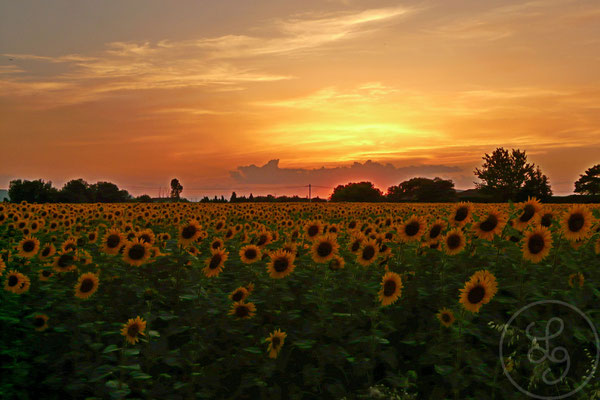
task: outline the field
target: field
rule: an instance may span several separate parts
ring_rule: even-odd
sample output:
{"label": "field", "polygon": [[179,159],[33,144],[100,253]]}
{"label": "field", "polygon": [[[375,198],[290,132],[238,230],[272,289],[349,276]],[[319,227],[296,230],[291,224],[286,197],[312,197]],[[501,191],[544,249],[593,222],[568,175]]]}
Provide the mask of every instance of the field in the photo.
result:
{"label": "field", "polygon": [[[504,326],[520,308],[536,301],[552,299],[574,305],[596,326],[600,326],[600,262],[599,205],[545,205],[532,200],[518,204],[222,204],[0,204],[0,247],[2,251],[0,303],[0,393],[6,398],[270,399],[330,398],[465,399],[517,399],[525,397],[506,376],[512,373],[523,388],[547,397],[565,393],[592,379],[571,398],[591,399],[600,393],[597,375],[592,377],[597,346],[592,330],[565,311],[529,312],[530,321],[548,321],[559,314],[568,333],[554,339],[552,346],[562,345],[571,353],[568,375],[549,387],[544,378],[561,376],[561,362],[530,364],[523,342],[527,325]],[[503,335],[510,339],[501,358],[498,347]]]}

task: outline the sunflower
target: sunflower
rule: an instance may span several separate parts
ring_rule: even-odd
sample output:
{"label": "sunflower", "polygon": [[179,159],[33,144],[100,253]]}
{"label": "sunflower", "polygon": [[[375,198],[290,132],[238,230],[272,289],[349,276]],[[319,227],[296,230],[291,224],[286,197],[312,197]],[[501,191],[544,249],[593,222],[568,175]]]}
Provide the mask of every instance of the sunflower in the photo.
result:
{"label": "sunflower", "polygon": [[0,255],[0,276],[2,276],[6,268],[6,265],[4,261]]}
{"label": "sunflower", "polygon": [[45,244],[41,249],[39,253],[39,258],[43,260],[47,259],[51,257],[56,253],[56,249],[54,245],[51,243],[47,244]]}
{"label": "sunflower", "polygon": [[450,217],[450,222],[451,220],[452,225],[456,226],[461,227],[468,223],[472,216],[472,207],[471,203],[467,202],[461,202],[455,205],[452,213]]}
{"label": "sunflower", "polygon": [[54,258],[53,265],[55,271],[60,272],[68,272],[76,269],[75,263],[77,260],[76,255],[74,251],[70,250],[71,251],[62,251]]}
{"label": "sunflower", "polygon": [[488,212],[486,217],[482,219],[473,226],[476,236],[482,239],[489,240],[493,240],[494,236],[501,233],[503,229],[506,224],[506,216],[502,213],[496,210],[492,210]]}
{"label": "sunflower", "polygon": [[229,312],[229,314],[241,319],[246,319],[250,318],[254,316],[256,312],[256,308],[255,304],[251,302],[245,304],[243,301],[239,301],[233,303]]}
{"label": "sunflower", "polygon": [[48,315],[42,314],[35,314],[33,318],[33,325],[36,331],[40,332],[45,330],[49,327],[47,323],[49,319]]}
{"label": "sunflower", "polygon": [[13,290],[13,293],[18,294],[22,294],[28,291],[29,291],[31,282],[30,281],[29,277],[25,275],[22,275],[21,280],[21,281],[17,287]]}
{"label": "sunflower", "polygon": [[222,239],[218,238],[217,238],[213,240],[210,245],[210,249],[211,251],[224,248],[224,242]]}
{"label": "sunflower", "polygon": [[428,229],[428,231],[426,235],[426,240],[430,242],[432,242],[440,240],[442,233],[446,228],[446,224],[443,220],[439,219],[437,219]]}
{"label": "sunflower", "polygon": [[54,275],[52,271],[48,269],[43,269],[39,271],[39,275],[38,276],[40,281],[48,281],[50,277],[51,277]]}
{"label": "sunflower", "polygon": [[407,242],[416,241],[420,239],[424,232],[426,228],[426,224],[421,216],[412,216],[406,221],[400,225],[399,230],[399,236],[403,242]]}
{"label": "sunflower", "polygon": [[343,269],[345,266],[345,262],[344,258],[338,255],[336,255],[330,260],[329,265],[330,270],[336,270]]}
{"label": "sunflower", "polygon": [[305,234],[306,239],[311,240],[315,239],[322,231],[323,230],[323,226],[321,222],[317,221],[311,221],[304,226]]}
{"label": "sunflower", "polygon": [[206,266],[202,270],[204,274],[208,277],[214,277],[218,276],[224,267],[224,263],[228,258],[228,252],[224,249],[221,248],[216,250],[212,251],[212,255],[205,261]]}
{"label": "sunflower", "polygon": [[125,243],[125,238],[122,232],[116,229],[110,229],[105,235],[103,239],[103,244],[102,251],[108,254],[114,255],[118,254],[121,248]]}
{"label": "sunflower", "polygon": [[66,251],[72,250],[76,250],[77,248],[77,239],[72,237],[69,237],[61,246],[61,250]]}
{"label": "sunflower", "polygon": [[263,231],[259,232],[256,238],[256,245],[261,248],[263,248],[273,241],[273,236],[270,232],[266,231]]}
{"label": "sunflower", "polygon": [[469,281],[465,283],[464,288],[460,290],[460,294],[459,301],[463,306],[467,310],[475,313],[478,312],[481,306],[488,303],[495,295],[497,291],[497,284],[495,276],[486,270],[481,270],[472,275]]}
{"label": "sunflower", "polygon": [[262,258],[261,251],[259,247],[255,245],[246,245],[240,249],[239,254],[241,261],[245,264],[251,264],[258,261]]}
{"label": "sunflower", "polygon": [[445,236],[443,240],[444,248],[445,253],[449,255],[455,255],[459,253],[464,249],[466,245],[466,240],[463,233],[460,229],[456,229],[456,228],[449,231]]}
{"label": "sunflower", "polygon": [[363,243],[361,248],[359,251],[357,261],[360,264],[364,266],[368,266],[376,260],[378,256],[379,248],[375,240],[370,240]]}
{"label": "sunflower", "polygon": [[76,285],[75,286],[75,296],[82,299],[87,299],[91,296],[97,291],[99,284],[99,279],[97,275],[93,273],[85,273],[80,276]]}
{"label": "sunflower", "polygon": [[275,359],[278,355],[284,343],[287,334],[279,329],[278,329],[269,334],[269,337],[265,339],[269,343],[267,351],[269,352],[269,357]]}
{"label": "sunflower", "polygon": [[129,319],[127,323],[124,324],[121,330],[121,335],[125,336],[126,341],[134,346],[139,340],[139,335],[145,335],[144,332],[146,328],[146,322],[138,316],[134,319]]}
{"label": "sunflower", "polygon": [[455,319],[453,312],[450,309],[446,308],[442,308],[436,315],[441,324],[446,327],[449,327],[454,323]]}
{"label": "sunflower", "polygon": [[349,244],[348,249],[353,253],[357,255],[359,254],[363,241],[367,240],[366,239],[365,237],[362,233],[356,232],[352,234],[352,238]]}
{"label": "sunflower", "polygon": [[181,226],[180,226],[179,230],[178,243],[185,247],[194,242],[200,237],[202,233],[200,224],[197,221],[193,220]]}
{"label": "sunflower", "polygon": [[247,288],[243,287],[239,287],[234,290],[234,291],[230,293],[229,297],[232,301],[236,302],[243,301],[248,297],[250,293]]}
{"label": "sunflower", "polygon": [[552,208],[548,207],[545,207],[542,211],[536,214],[535,219],[535,223],[544,227],[549,228],[550,228],[555,217]]}
{"label": "sunflower", "polygon": [[588,234],[592,225],[592,215],[588,207],[581,205],[573,205],[562,219],[562,230],[566,238],[571,241],[579,240],[585,238]]}
{"label": "sunflower", "polygon": [[35,237],[27,236],[20,241],[17,248],[19,256],[27,258],[31,258],[35,256],[39,250],[40,246],[39,240]]}
{"label": "sunflower", "polygon": [[530,198],[521,205],[521,213],[517,219],[513,220],[513,226],[519,230],[523,230],[530,222],[534,221],[534,217],[541,211],[542,207],[539,201],[535,198]]}
{"label": "sunflower", "polygon": [[548,255],[552,246],[552,239],[550,231],[546,228],[542,227],[537,227],[532,230],[527,232],[524,237],[522,246],[523,258],[531,261],[535,263],[539,262]]}
{"label": "sunflower", "polygon": [[93,231],[86,234],[87,241],[92,244],[96,242],[98,238],[98,233],[97,231]]}
{"label": "sunflower", "polygon": [[130,241],[125,244],[122,257],[124,261],[130,265],[135,266],[139,266],[145,263],[150,257],[150,251],[151,245],[142,240],[137,238],[132,241]]}
{"label": "sunflower", "polygon": [[584,276],[579,271],[578,273],[574,273],[570,275],[569,276],[568,283],[571,288],[578,286],[579,288],[583,287],[584,281]]}
{"label": "sunflower", "polygon": [[156,240],[156,236],[155,235],[151,229],[147,228],[137,233],[137,238],[141,240],[139,241],[144,241],[149,244],[152,245],[154,244]]}
{"label": "sunflower", "polygon": [[401,290],[403,287],[401,276],[396,273],[392,272],[387,272],[383,277],[381,283],[381,288],[379,292],[379,299],[383,306],[389,305],[395,302],[401,295]]}
{"label": "sunflower", "polygon": [[10,271],[9,271],[6,277],[4,289],[7,291],[15,293],[15,292],[20,286],[24,281],[25,276],[17,271],[12,270]]}
{"label": "sunflower", "polygon": [[336,239],[336,235],[328,234],[315,238],[312,244],[311,252],[313,261],[317,263],[325,263],[332,259],[339,249],[339,245]]}
{"label": "sunflower", "polygon": [[296,266],[293,263],[295,259],[294,255],[280,249],[269,254],[270,261],[267,267],[267,271],[271,278],[278,279],[283,278],[292,273]]}

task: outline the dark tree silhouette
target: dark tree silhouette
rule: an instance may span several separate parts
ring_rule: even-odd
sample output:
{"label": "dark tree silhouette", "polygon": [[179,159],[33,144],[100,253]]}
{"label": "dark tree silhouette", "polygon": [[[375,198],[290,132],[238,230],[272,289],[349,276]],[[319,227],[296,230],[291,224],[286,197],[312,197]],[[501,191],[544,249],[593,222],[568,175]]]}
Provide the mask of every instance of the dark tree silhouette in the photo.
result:
{"label": "dark tree silhouette", "polygon": [[11,202],[18,203],[22,201],[26,201],[30,203],[39,203],[56,202],[58,199],[58,190],[52,187],[51,182],[45,182],[41,179],[32,181],[24,180],[12,180],[9,185],[8,194]]}
{"label": "dark tree silhouette", "polygon": [[229,202],[233,203],[237,201],[237,195],[235,191],[232,192]]}
{"label": "dark tree silhouette", "polygon": [[89,186],[90,196],[94,202],[111,203],[126,202],[131,200],[131,196],[129,194],[126,190],[120,190],[116,184],[109,182],[98,182],[94,184]]}
{"label": "dark tree silhouette", "polygon": [[336,202],[341,201],[364,202],[374,202],[381,201],[383,197],[382,193],[379,189],[375,188],[373,183],[369,182],[361,182],[357,183],[349,183],[345,185],[338,185],[334,190],[331,196],[330,200]]}
{"label": "dark tree silhouette", "polygon": [[90,189],[89,184],[85,180],[81,179],[72,180],[66,183],[60,191],[59,194],[59,198],[61,202],[70,203],[80,203],[93,202],[93,198]]}
{"label": "dark tree silhouette", "polygon": [[175,179],[172,179],[170,184],[171,186],[171,190],[170,197],[178,201],[180,199],[180,195],[183,190],[183,186],[182,186],[177,178],[173,178]]}
{"label": "dark tree silhouette", "polygon": [[580,177],[575,183],[575,193],[591,195],[600,195],[600,164],[598,164],[586,170],[584,175],[580,175]]}
{"label": "dark tree silhouette", "polygon": [[452,180],[445,180],[438,177],[432,179],[417,177],[388,188],[386,197],[388,201],[397,202],[401,201],[422,202],[450,202],[456,200],[456,191]]}
{"label": "dark tree silhouette", "polygon": [[510,152],[503,148],[497,148],[491,155],[487,154],[483,157],[484,163],[481,169],[477,168],[474,172],[477,177],[481,180],[481,183],[476,183],[477,188],[484,194],[489,194],[499,201],[514,201],[521,200],[529,196],[534,196],[542,200],[547,199],[552,193],[547,177],[541,173],[541,170],[533,164],[527,162],[526,152],[513,149]]}

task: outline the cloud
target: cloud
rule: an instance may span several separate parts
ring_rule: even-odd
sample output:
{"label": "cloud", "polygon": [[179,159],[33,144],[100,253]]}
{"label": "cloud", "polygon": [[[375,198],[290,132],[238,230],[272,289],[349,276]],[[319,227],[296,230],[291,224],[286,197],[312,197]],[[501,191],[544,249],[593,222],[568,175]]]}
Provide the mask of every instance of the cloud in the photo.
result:
{"label": "cloud", "polygon": [[248,185],[254,184],[259,185],[269,184],[274,185],[305,185],[309,184],[331,188],[335,185],[353,181],[370,180],[381,186],[396,184],[406,179],[416,176],[432,177],[441,175],[445,176],[462,172],[461,168],[453,166],[439,165],[424,165],[396,167],[390,163],[380,163],[369,160],[363,163],[357,162],[347,166],[323,167],[315,169],[297,168],[280,168],[278,159],[274,159],[261,166],[252,165],[240,166],[235,170],[230,172],[231,177],[239,184]]}

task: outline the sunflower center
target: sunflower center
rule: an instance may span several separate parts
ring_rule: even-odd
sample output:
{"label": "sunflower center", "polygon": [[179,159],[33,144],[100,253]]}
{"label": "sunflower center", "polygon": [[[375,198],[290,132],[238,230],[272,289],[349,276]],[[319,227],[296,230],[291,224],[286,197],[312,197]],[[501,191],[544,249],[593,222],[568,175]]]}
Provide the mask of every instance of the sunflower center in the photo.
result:
{"label": "sunflower center", "polygon": [[476,304],[482,301],[485,296],[485,289],[483,286],[479,285],[471,289],[468,294],[468,299],[469,303],[474,304]]}
{"label": "sunflower center", "polygon": [[149,235],[148,234],[144,234],[140,236],[140,239],[148,243],[151,243],[151,239]]}
{"label": "sunflower center", "polygon": [[209,264],[209,269],[214,269],[218,268],[221,263],[222,258],[220,254],[214,254]]}
{"label": "sunflower center", "polygon": [[585,221],[584,216],[580,213],[574,213],[569,217],[568,222],[568,226],[570,231],[573,232],[577,232],[583,228]]}
{"label": "sunflower center", "polygon": [[127,334],[130,337],[135,338],[139,332],[139,327],[137,324],[133,324],[128,327]]}
{"label": "sunflower center", "polygon": [[71,243],[67,244],[64,248],[64,250],[75,250],[76,248],[76,247],[74,243]]}
{"label": "sunflower center", "polygon": [[215,249],[216,249],[220,248],[221,244],[219,241],[216,241],[212,243],[212,248]]}
{"label": "sunflower center", "polygon": [[45,320],[41,317],[36,317],[33,324],[34,326],[39,328],[45,325]]}
{"label": "sunflower center", "polygon": [[111,234],[107,239],[107,240],[106,244],[108,248],[114,248],[118,246],[120,242],[120,236],[115,234]]}
{"label": "sunflower center", "polygon": [[16,286],[19,280],[17,276],[13,275],[11,275],[8,280],[8,286],[11,287]]}
{"label": "sunflower center", "polygon": [[273,267],[277,272],[282,272],[284,271],[288,268],[289,264],[288,259],[284,257],[280,257],[280,258],[275,259]]}
{"label": "sunflower center", "polygon": [[459,207],[456,211],[455,215],[454,220],[460,222],[466,219],[468,215],[468,208],[463,206],[464,207]]}
{"label": "sunflower center", "polygon": [[521,215],[519,219],[522,222],[526,222],[530,220],[535,214],[535,208],[532,204],[528,204],[523,208],[523,212]]}
{"label": "sunflower center", "polygon": [[361,242],[358,240],[354,242],[353,243],[351,247],[351,251],[354,252],[358,250],[360,246]]}
{"label": "sunflower center", "polygon": [[189,239],[193,237],[196,233],[197,232],[197,228],[193,225],[188,225],[182,229],[182,234],[181,234],[184,239]]}
{"label": "sunflower center", "polygon": [[265,244],[267,240],[267,236],[265,235],[261,235],[259,238],[257,245],[260,246],[261,246]]}
{"label": "sunflower center", "polygon": [[407,236],[414,236],[418,233],[420,228],[420,224],[418,222],[414,221],[405,226],[405,232]]}
{"label": "sunflower center", "polygon": [[395,293],[396,289],[396,285],[395,281],[391,280],[387,280],[384,284],[383,292],[384,296],[388,297],[393,295]]}
{"label": "sunflower center", "polygon": [[363,250],[362,254],[362,258],[366,260],[369,260],[373,258],[375,254],[375,250],[373,246],[366,246]]}
{"label": "sunflower center", "polygon": [[273,348],[277,348],[279,347],[281,343],[281,339],[278,337],[276,336],[272,338],[272,346]]}
{"label": "sunflower center", "polygon": [[57,263],[59,267],[64,268],[70,266],[74,259],[72,254],[64,254],[60,256]]}
{"label": "sunflower center", "polygon": [[247,259],[251,260],[256,258],[257,257],[257,253],[255,249],[251,248],[252,249],[247,249],[244,254]]}
{"label": "sunflower center", "polygon": [[494,230],[498,224],[498,219],[495,215],[491,214],[493,215],[488,215],[488,216],[485,221],[483,221],[480,225],[480,229],[485,232],[490,232]]}
{"label": "sunflower center", "polygon": [[311,237],[317,235],[319,232],[319,227],[315,225],[313,225],[308,228],[307,232],[310,238]]}
{"label": "sunflower center", "polygon": [[30,240],[28,241],[26,241],[23,245],[23,250],[26,252],[32,252],[35,248],[35,242],[34,242]]}
{"label": "sunflower center", "polygon": [[450,317],[447,313],[443,313],[441,316],[443,322],[447,322],[446,323],[450,321]]}
{"label": "sunflower center", "polygon": [[238,305],[235,310],[235,315],[240,318],[241,318],[245,317],[249,315],[249,310],[247,306],[243,305]]}
{"label": "sunflower center", "polygon": [[447,240],[447,244],[450,249],[455,249],[459,247],[461,243],[461,239],[459,235],[457,234],[452,234],[454,235],[450,235]]}
{"label": "sunflower center", "polygon": [[80,292],[85,293],[87,293],[93,290],[94,286],[94,282],[92,279],[88,278],[87,278],[83,280],[80,286]]}
{"label": "sunflower center", "polygon": [[328,242],[322,242],[318,245],[317,250],[317,254],[321,257],[325,257],[329,256],[332,252],[333,248],[332,244]]}
{"label": "sunflower center", "polygon": [[429,233],[429,237],[432,239],[436,238],[440,233],[442,228],[441,225],[434,225],[431,229]]}
{"label": "sunflower center", "polygon": [[546,213],[548,214],[544,214],[541,219],[541,225],[545,227],[550,227],[552,223],[552,214]]}
{"label": "sunflower center", "polygon": [[139,244],[135,244],[129,249],[128,254],[129,258],[133,260],[140,260],[144,257],[146,253],[146,249],[143,245]]}
{"label": "sunflower center", "polygon": [[537,254],[541,252],[544,248],[545,247],[545,243],[544,238],[541,236],[543,235],[535,234],[529,238],[528,243],[528,248],[530,253],[533,254]]}
{"label": "sunflower center", "polygon": [[238,291],[234,293],[232,297],[232,300],[235,302],[241,301],[243,297],[243,293],[242,291]]}
{"label": "sunflower center", "polygon": [[42,275],[45,277],[49,277],[51,274],[52,273],[48,270],[44,270],[43,272],[42,270]]}
{"label": "sunflower center", "polygon": [[45,247],[47,248],[44,248],[41,254],[45,257],[46,256],[50,253],[51,249],[49,247]]}

